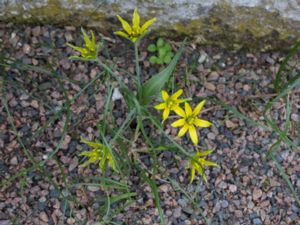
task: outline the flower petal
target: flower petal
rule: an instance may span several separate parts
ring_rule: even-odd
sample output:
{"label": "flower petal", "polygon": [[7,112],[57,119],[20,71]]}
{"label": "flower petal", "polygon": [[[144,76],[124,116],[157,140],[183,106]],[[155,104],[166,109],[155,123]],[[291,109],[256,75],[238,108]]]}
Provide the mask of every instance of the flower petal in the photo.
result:
{"label": "flower petal", "polygon": [[67,43],[67,47],[68,46],[81,53],[83,53],[85,50],[85,48],[80,47],[72,45],[72,44]]}
{"label": "flower petal", "polygon": [[102,149],[104,147],[103,144],[99,143],[100,142],[95,142],[89,141],[86,139],[82,137],[81,136],[81,140],[80,141],[85,144],[87,144],[87,145],[96,149]]}
{"label": "flower petal", "polygon": [[199,165],[197,167],[197,171],[206,183],[207,183],[207,179],[202,167]]}
{"label": "flower petal", "polygon": [[176,114],[182,117],[186,117],[186,114],[182,108],[178,107],[174,107],[173,109]]}
{"label": "flower petal", "polygon": [[203,159],[201,157],[200,162],[203,166],[210,166],[219,167],[219,165],[217,163]]}
{"label": "flower petal", "polygon": [[83,38],[85,43],[85,46],[89,49],[91,49],[92,45],[92,43],[89,37],[83,28],[81,28],[82,34],[83,34]]}
{"label": "flower petal", "polygon": [[183,90],[184,89],[180,89],[171,96],[171,97],[174,101],[174,99],[177,100],[177,99],[181,94],[182,96]]}
{"label": "flower petal", "polygon": [[125,21],[122,17],[121,18],[118,14],[117,17],[121,23],[123,28],[127,33],[127,34],[131,34],[132,33],[132,29],[130,25],[129,25],[127,21]]}
{"label": "flower petal", "polygon": [[129,36],[125,33],[122,31],[117,31],[115,32],[114,33],[114,34],[124,37],[128,39],[129,39]]}
{"label": "flower petal", "polygon": [[194,126],[192,125],[188,127],[189,131],[189,134],[192,141],[196,146],[198,143],[198,138],[196,130]]}
{"label": "flower petal", "polygon": [[165,108],[163,114],[163,120],[165,121],[168,117],[170,113],[170,112],[169,108]]}
{"label": "flower petal", "polygon": [[202,108],[205,103],[205,100],[204,100],[200,102],[195,108],[193,112],[193,116],[194,114],[195,116],[199,114]]}
{"label": "flower petal", "polygon": [[212,125],[212,123],[208,121],[196,118],[195,117],[194,123],[193,121],[194,125],[196,125],[198,127],[208,127]]}
{"label": "flower petal", "polygon": [[180,130],[177,136],[180,137],[182,137],[187,131],[189,127],[188,125],[184,125]]}
{"label": "flower petal", "polygon": [[193,114],[191,113],[193,113],[191,108],[189,104],[190,103],[185,102],[185,110],[186,116],[189,116]]}
{"label": "flower petal", "polygon": [[166,108],[166,104],[165,103],[161,103],[159,104],[154,106],[155,109],[160,110],[161,110]]}
{"label": "flower petal", "polygon": [[140,37],[132,37],[129,39],[133,42],[136,42]]}
{"label": "flower petal", "polygon": [[162,93],[162,97],[165,102],[169,97],[169,96],[167,92],[163,90],[161,93]]}
{"label": "flower petal", "polygon": [[190,184],[191,183],[192,183],[195,177],[195,169],[192,165],[191,172]]}
{"label": "flower petal", "polygon": [[205,150],[207,151],[197,152],[196,155],[197,157],[201,157],[206,156],[213,152],[215,150]]}
{"label": "flower petal", "polygon": [[185,119],[180,119],[176,121],[171,124],[171,126],[176,127],[184,126],[185,124]]}
{"label": "flower petal", "polygon": [[137,9],[136,7],[133,14],[132,23],[132,29],[137,32],[139,32],[140,26],[140,17],[138,13]]}
{"label": "flower petal", "polygon": [[155,22],[156,18],[153,18],[149,20],[144,23],[141,28],[140,32],[143,34],[145,32],[147,32],[147,28],[154,22]]}

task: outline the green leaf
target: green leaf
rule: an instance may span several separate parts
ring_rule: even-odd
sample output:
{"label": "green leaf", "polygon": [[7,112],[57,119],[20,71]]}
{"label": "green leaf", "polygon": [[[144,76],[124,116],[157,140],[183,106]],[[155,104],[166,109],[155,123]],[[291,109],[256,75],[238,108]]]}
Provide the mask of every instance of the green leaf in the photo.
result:
{"label": "green leaf", "polygon": [[164,47],[166,50],[167,51],[171,51],[172,49],[171,45],[169,43],[165,43]]}
{"label": "green leaf", "polygon": [[165,48],[159,48],[158,50],[158,54],[159,58],[163,58],[162,59],[166,56],[167,52]]}
{"label": "green leaf", "polygon": [[147,49],[149,52],[155,52],[157,49],[155,45],[154,44],[150,44]]}
{"label": "green leaf", "polygon": [[170,50],[167,54],[167,56],[171,57],[171,59],[174,55],[175,54],[171,51]]}
{"label": "green leaf", "polygon": [[157,64],[157,59],[159,59],[155,56],[151,56],[149,60],[151,64],[152,63],[153,64]]}
{"label": "green leaf", "polygon": [[172,58],[168,55],[167,54],[164,58],[164,63],[169,64],[171,62]]}
{"label": "green leaf", "polygon": [[142,85],[140,97],[140,100],[141,104],[148,104],[152,97],[159,94],[160,92],[163,88],[165,84],[174,70],[181,55],[183,51],[185,44],[185,40],[184,40],[180,48],[168,66],[161,71],[157,74],[152,77]]}
{"label": "green leaf", "polygon": [[161,58],[157,58],[156,63],[160,65],[163,64],[163,59]]}
{"label": "green leaf", "polygon": [[156,46],[157,44],[157,48],[159,48],[163,47],[163,46],[165,42],[162,38],[159,38],[157,41]]}

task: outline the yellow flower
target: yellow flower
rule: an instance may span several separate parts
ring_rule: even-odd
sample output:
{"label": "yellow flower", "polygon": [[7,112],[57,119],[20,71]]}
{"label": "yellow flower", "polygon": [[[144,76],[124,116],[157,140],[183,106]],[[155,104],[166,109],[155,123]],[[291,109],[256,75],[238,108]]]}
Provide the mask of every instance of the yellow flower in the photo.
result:
{"label": "yellow flower", "polygon": [[83,167],[87,166],[92,163],[96,163],[98,160],[99,162],[98,164],[101,171],[104,172],[107,164],[114,170],[117,171],[116,169],[115,162],[109,148],[102,144],[98,142],[92,142],[87,140],[83,138],[81,138],[81,142],[82,142],[93,148],[91,151],[85,151],[80,154],[81,156],[85,156],[89,158],[86,162],[82,164]]}
{"label": "yellow flower", "polygon": [[72,56],[68,58],[73,59],[89,60],[96,59],[98,55],[98,53],[100,49],[100,44],[96,44],[95,41],[94,33],[91,31],[90,30],[91,36],[91,40],[85,31],[83,30],[85,29],[81,29],[83,36],[84,41],[85,43],[84,47],[80,47],[67,43],[68,46],[81,53],[81,57],[76,56]]}
{"label": "yellow flower", "polygon": [[137,9],[136,7],[133,13],[132,23],[132,27],[129,25],[127,21],[126,21],[118,15],[117,16],[117,17],[121,23],[123,28],[125,32],[121,31],[118,31],[114,33],[128,39],[132,41],[133,42],[135,42],[144,35],[148,32],[148,28],[156,19],[157,18],[153,18],[144,23],[140,28],[140,17],[138,13]]}
{"label": "yellow flower", "polygon": [[191,171],[191,176],[190,183],[192,183],[194,179],[196,170],[199,174],[200,174],[204,181],[207,182],[207,179],[205,174],[203,170],[204,167],[211,166],[219,167],[219,165],[213,162],[205,160],[203,157],[209,155],[214,150],[208,150],[201,152],[197,151],[197,153],[193,156],[191,157],[187,166],[188,167],[190,167]]}
{"label": "yellow flower", "polygon": [[177,114],[182,117],[182,118],[176,121],[171,124],[173,127],[178,127],[182,126],[178,134],[178,137],[182,137],[188,130],[191,139],[194,144],[197,145],[198,143],[198,139],[197,132],[195,126],[198,127],[208,127],[212,125],[209,121],[203,120],[198,118],[198,114],[199,114],[202,108],[205,103],[205,99],[196,106],[194,110],[192,110],[190,106],[186,101],[185,104],[185,112],[183,109],[179,108],[175,109],[176,114]]}
{"label": "yellow flower", "polygon": [[183,91],[184,90],[180,89],[176,92],[170,97],[167,92],[163,90],[162,93],[162,98],[164,102],[154,106],[155,109],[160,110],[164,110],[163,113],[163,121],[165,121],[168,117],[171,111],[175,111],[179,109],[180,110],[179,104],[185,101],[177,98],[180,97],[182,95]]}

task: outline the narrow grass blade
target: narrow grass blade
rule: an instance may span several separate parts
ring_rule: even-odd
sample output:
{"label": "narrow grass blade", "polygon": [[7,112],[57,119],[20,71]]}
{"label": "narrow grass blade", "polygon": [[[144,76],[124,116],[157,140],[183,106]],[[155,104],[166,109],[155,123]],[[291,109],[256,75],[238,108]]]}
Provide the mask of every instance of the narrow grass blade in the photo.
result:
{"label": "narrow grass blade", "polygon": [[286,95],[295,87],[300,85],[300,73],[299,73],[281,89],[279,94],[273,99],[268,103],[264,110],[264,114],[269,110],[270,110],[274,103],[278,101],[278,100]]}
{"label": "narrow grass blade", "polygon": [[210,225],[210,224],[207,218],[204,214],[202,209],[198,207],[198,204],[197,204],[192,196],[190,196],[190,194],[181,187],[177,181],[169,177],[168,178],[168,179],[171,183],[174,190],[177,191],[181,192],[182,194],[186,196],[186,197],[192,204],[192,205],[200,210],[200,213],[203,218],[206,225]]}
{"label": "narrow grass blade", "polygon": [[257,122],[241,113],[234,107],[233,107],[218,99],[212,98],[209,99],[216,104],[220,105],[221,106],[225,109],[232,113],[234,115],[238,118],[245,121],[251,125],[256,127],[260,127],[267,131],[270,131],[270,128],[261,123]]}
{"label": "narrow grass blade", "polygon": [[296,54],[300,47],[300,39],[292,48],[281,64],[275,78],[274,85],[276,91],[278,92],[280,91],[280,87],[282,84],[282,74],[285,69],[288,62],[292,57]]}
{"label": "narrow grass blade", "polygon": [[298,205],[300,208],[300,199],[296,190],[295,189],[288,176],[285,172],[284,169],[276,159],[272,151],[270,154],[270,155],[275,164],[275,165],[279,171],[280,173],[280,174],[286,182],[292,193],[292,194]]}
{"label": "narrow grass blade", "polygon": [[155,203],[156,207],[158,210],[160,217],[160,221],[161,225],[166,225],[164,218],[164,216],[163,211],[161,207],[160,200],[157,187],[154,181],[145,174],[145,172],[142,172],[142,176],[144,180],[148,183],[151,189],[154,196]]}

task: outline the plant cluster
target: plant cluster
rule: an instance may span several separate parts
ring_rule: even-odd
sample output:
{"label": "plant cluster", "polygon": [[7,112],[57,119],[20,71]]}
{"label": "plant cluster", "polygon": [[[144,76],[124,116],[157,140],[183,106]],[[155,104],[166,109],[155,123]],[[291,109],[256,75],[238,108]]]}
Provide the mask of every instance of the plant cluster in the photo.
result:
{"label": "plant cluster", "polygon": [[157,53],[157,55],[154,55],[150,57],[149,61],[153,64],[160,64],[158,65],[165,64],[169,64],[171,61],[174,55],[173,51],[172,53],[172,48],[170,44],[166,42],[163,38],[159,38],[156,43],[157,44],[150,44],[147,48],[148,51],[152,53]]}
{"label": "plant cluster", "polygon": [[[155,194],[155,185],[149,177],[156,170],[155,165],[153,171],[148,170],[139,159],[135,141],[142,137],[147,145],[146,153],[150,154],[153,158],[153,163],[156,163],[156,151],[161,150],[168,149],[168,147],[155,143],[150,137],[145,128],[147,126],[154,127],[169,139],[170,148],[175,148],[177,152],[184,156],[189,162],[186,168],[190,168],[191,173],[190,182],[194,181],[196,171],[207,183],[207,179],[204,172],[204,168],[210,166],[219,167],[216,163],[204,159],[213,151],[209,150],[200,151],[198,145],[198,133],[197,128],[201,127],[205,128],[211,126],[211,122],[199,118],[199,114],[206,101],[204,100],[200,101],[193,110],[191,98],[183,99],[180,98],[183,93],[183,89],[180,89],[174,93],[169,95],[168,91],[164,90],[165,86],[174,70],[183,50],[185,41],[175,55],[172,53],[170,44],[160,38],[155,45],[150,45],[147,49],[153,52],[158,52],[158,56],[149,60],[153,63],[168,63],[169,65],[146,81],[141,83],[141,69],[139,63],[139,45],[143,36],[148,33],[148,27],[157,19],[155,18],[149,20],[140,27],[140,17],[136,8],[133,13],[132,27],[121,16],[117,16],[123,27],[123,31],[117,31],[116,34],[126,38],[133,44],[135,56],[135,69],[134,84],[136,92],[130,89],[124,82],[104,60],[100,60],[98,56],[101,44],[95,42],[94,34],[91,30],[91,39],[82,28],[84,46],[80,47],[69,44],[67,45],[74,49],[79,55],[71,56],[70,59],[75,60],[79,60],[90,61],[95,63],[111,75],[118,83],[120,90],[129,110],[128,115],[121,127],[117,128],[100,120],[98,124],[100,140],[89,141],[83,138],[81,141],[93,149],[79,154],[86,157],[86,162],[81,166],[86,166],[92,163],[98,163],[100,171],[104,174],[108,166],[114,171],[124,176],[126,171],[130,171],[132,167],[137,168],[144,180],[149,183]],[[164,124],[170,117],[172,112],[178,120],[172,122],[170,126],[177,127],[181,127],[177,136],[182,138],[187,132],[195,148],[194,153],[187,150],[177,142],[175,138],[170,136],[164,132]],[[162,117],[162,124],[151,112],[151,103],[161,93],[163,101],[153,107],[158,110],[163,110]],[[126,129],[133,120],[137,124],[131,138],[124,134]],[[107,135],[113,137],[108,140]]]}
{"label": "plant cluster", "polygon": [[[158,110],[163,110],[163,123],[168,117],[172,111],[180,118],[170,125],[174,127],[181,127],[178,133],[178,137],[182,137],[188,132],[193,143],[196,147],[198,143],[197,127],[207,127],[211,126],[211,122],[198,118],[198,115],[205,103],[205,100],[201,101],[193,111],[188,101],[190,99],[178,99],[183,93],[182,88],[170,96],[165,90],[161,90],[173,71],[182,51],[183,46],[177,53],[171,64],[167,68],[144,83],[141,83],[140,74],[140,69],[138,51],[139,41],[148,31],[148,27],[157,19],[155,18],[147,21],[144,25],[140,26],[140,17],[136,8],[133,14],[132,27],[121,17],[117,16],[123,27],[124,31],[118,31],[114,33],[128,39],[134,44],[136,60],[136,86],[138,91],[136,95],[118,78],[119,83],[124,96],[131,97],[126,102],[130,108],[134,109],[135,113],[135,118],[138,122],[137,128],[135,134],[137,137],[141,131],[146,139],[148,139],[148,134],[142,132],[144,126],[143,121],[149,116],[145,109],[148,107],[150,101],[161,91],[163,102],[153,107]],[[117,160],[118,156],[115,143],[112,143],[108,146],[97,141],[94,142],[88,141],[82,138],[82,142],[93,148],[91,152],[84,152],[80,154],[86,156],[89,160],[83,165],[86,166],[91,163],[99,162],[99,168],[103,173],[108,165],[115,171],[120,171]],[[99,60],[98,53],[101,45],[96,43],[93,32],[91,32],[91,39],[82,28],[83,38],[85,43],[84,47],[80,47],[68,44],[72,48],[81,54],[81,56],[71,56],[70,59],[81,60],[90,60],[96,62],[105,69],[115,78],[117,77],[111,69]],[[209,150],[202,152],[197,152],[193,155],[184,150],[184,154],[190,158],[191,176],[191,183],[194,179],[196,170],[203,178],[205,182],[207,180],[203,171],[203,167],[208,166],[219,166],[216,164],[200,158],[208,155],[213,150]],[[173,55],[170,45],[160,38],[155,45],[148,46],[148,50],[153,51],[158,51],[159,56],[156,61],[158,63],[170,63]],[[184,103],[184,109],[180,107]],[[114,144],[114,150],[111,148]]]}

